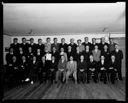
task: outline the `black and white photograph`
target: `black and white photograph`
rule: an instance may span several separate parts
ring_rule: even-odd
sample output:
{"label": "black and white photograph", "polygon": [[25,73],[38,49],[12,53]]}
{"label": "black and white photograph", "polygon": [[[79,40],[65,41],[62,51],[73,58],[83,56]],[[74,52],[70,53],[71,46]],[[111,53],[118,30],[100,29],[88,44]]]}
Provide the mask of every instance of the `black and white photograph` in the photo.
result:
{"label": "black and white photograph", "polygon": [[125,42],[126,38],[125,30],[126,20],[126,15],[125,11],[126,7],[126,2],[116,2],[112,3],[3,3],[3,69],[3,100],[30,100],[63,99],[96,100],[105,100],[126,101],[126,55],[125,50],[126,46]]}

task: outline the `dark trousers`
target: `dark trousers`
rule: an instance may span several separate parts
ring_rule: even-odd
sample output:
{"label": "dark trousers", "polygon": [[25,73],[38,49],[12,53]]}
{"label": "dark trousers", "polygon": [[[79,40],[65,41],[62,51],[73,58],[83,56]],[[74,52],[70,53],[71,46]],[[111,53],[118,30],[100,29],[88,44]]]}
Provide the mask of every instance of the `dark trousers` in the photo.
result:
{"label": "dark trousers", "polygon": [[101,70],[99,71],[100,77],[101,82],[103,80],[105,84],[107,80],[107,74],[106,70]]}
{"label": "dark trousers", "polygon": [[116,76],[116,72],[113,68],[112,70],[109,70],[108,72],[109,82],[110,80],[113,84],[115,82]]}
{"label": "dark trousers", "polygon": [[45,82],[46,82],[48,78],[48,74],[47,71],[42,71],[38,73],[38,76],[40,83]]}
{"label": "dark trousers", "polygon": [[87,83],[89,83],[90,79],[93,79],[95,83],[96,81],[97,83],[98,77],[98,73],[95,69],[95,71],[88,70],[87,75]]}
{"label": "dark trousers", "polygon": [[117,69],[117,72],[119,80],[122,80],[122,74],[121,69],[121,65],[119,65]]}
{"label": "dark trousers", "polygon": [[86,81],[86,77],[87,79],[86,74],[86,73],[87,72],[83,71],[84,72],[78,71],[78,77],[77,75],[79,84],[81,80],[84,84]]}
{"label": "dark trousers", "polygon": [[51,81],[55,80],[56,72],[55,70],[51,71],[50,69],[48,72],[48,79],[52,80]]}

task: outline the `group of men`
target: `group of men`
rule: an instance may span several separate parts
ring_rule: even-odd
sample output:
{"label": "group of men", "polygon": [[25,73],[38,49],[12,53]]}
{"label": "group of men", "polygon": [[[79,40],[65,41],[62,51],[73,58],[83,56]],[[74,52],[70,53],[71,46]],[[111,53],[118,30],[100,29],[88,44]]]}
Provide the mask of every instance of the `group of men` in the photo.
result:
{"label": "group of men", "polygon": [[50,79],[54,83],[57,83],[60,79],[62,83],[68,83],[69,78],[73,77],[73,79],[76,84],[81,82],[85,83],[89,83],[91,79],[92,81],[93,79],[96,84],[98,81],[102,81],[106,84],[108,80],[109,81],[114,84],[116,79],[122,80],[121,66],[122,64],[121,62],[123,58],[123,54],[121,49],[120,51],[118,44],[114,43],[113,39],[111,37],[108,44],[103,36],[101,39],[101,42],[99,43],[96,42],[96,38],[92,38],[92,43],[89,42],[88,37],[84,37],[84,42],[82,43],[81,39],[78,39],[76,44],[74,41],[74,38],[71,38],[69,44],[66,43],[64,38],[61,39],[61,43],[58,43],[58,39],[56,38],[53,39],[54,43],[51,43],[51,38],[47,37],[49,38],[46,38],[46,43],[42,43],[42,38],[38,39],[38,43],[37,44],[34,42],[34,38],[30,38],[30,43],[26,43],[26,38],[22,38],[22,43],[18,43],[18,39],[16,38],[13,39],[13,43],[10,44],[9,53],[7,53],[6,58],[7,63],[6,68],[6,75],[8,76],[9,80],[9,81],[20,82],[30,82],[32,84],[38,80],[39,80],[41,84],[42,82],[46,82]]}

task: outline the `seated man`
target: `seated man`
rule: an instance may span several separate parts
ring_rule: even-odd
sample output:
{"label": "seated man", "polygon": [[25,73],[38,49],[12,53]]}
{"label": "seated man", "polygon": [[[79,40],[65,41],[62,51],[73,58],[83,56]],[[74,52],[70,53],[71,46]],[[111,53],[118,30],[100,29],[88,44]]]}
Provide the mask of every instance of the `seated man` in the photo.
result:
{"label": "seated man", "polygon": [[20,83],[20,77],[19,64],[17,60],[17,58],[18,57],[14,56],[13,56],[12,60],[13,58],[12,63],[12,69],[11,67],[12,71],[12,81],[16,83]]}
{"label": "seated man", "polygon": [[115,83],[115,79],[117,70],[117,64],[115,60],[115,56],[113,55],[112,54],[111,59],[109,63],[109,67],[108,74],[109,79],[113,85]]}
{"label": "seated man", "polygon": [[58,65],[58,69],[56,73],[56,77],[55,82],[56,84],[58,82],[59,78],[63,76],[63,78],[61,78],[63,83],[65,79],[65,74],[66,70],[67,62],[65,59],[65,56],[63,55],[61,55],[61,59],[59,61]]}
{"label": "seated man", "polygon": [[84,61],[84,56],[82,54],[80,57],[80,61],[78,63],[78,68],[77,66],[78,72],[77,71],[78,75],[78,80],[79,84],[81,80],[84,84],[86,80],[86,77],[87,67],[87,63],[88,62]]}
{"label": "seated man", "polygon": [[55,77],[57,69],[57,61],[56,63],[55,58],[56,57],[52,56],[51,64],[49,64],[50,66],[50,68],[48,72],[49,78],[50,78],[52,82],[52,84],[55,79]]}
{"label": "seated man", "polygon": [[107,66],[106,61],[104,56],[101,56],[101,59],[99,63],[97,64],[99,64],[99,68],[100,78],[101,82],[103,80],[106,85],[107,77],[107,73],[106,75],[107,71]]}
{"label": "seated man", "polygon": [[45,56],[42,56],[41,59],[41,63],[40,61],[39,65],[38,78],[39,78],[40,84],[47,81],[47,67],[46,60]]}
{"label": "seated man", "polygon": [[92,55],[90,55],[89,59],[90,57],[90,59],[88,63],[87,76],[87,83],[89,83],[89,81],[91,78],[92,76],[92,78],[96,84],[97,82],[98,76],[97,69],[96,60],[95,62]]}
{"label": "seated man", "polygon": [[22,59],[19,66],[20,68],[20,77],[22,78],[20,78],[22,81],[23,82],[29,77],[28,73],[29,75],[28,64],[28,63],[25,56],[22,56]]}
{"label": "seated man", "polygon": [[67,64],[67,68],[66,77],[66,83],[67,83],[70,75],[73,75],[73,77],[75,80],[75,84],[77,84],[77,62],[75,61],[73,61],[73,56],[70,56],[70,60]]}
{"label": "seated man", "polygon": [[31,65],[30,72],[30,76],[31,84],[32,84],[37,81],[38,77],[38,65],[39,67],[38,63],[39,64],[36,58],[36,56],[33,56],[33,59],[30,64],[31,64],[30,67]]}

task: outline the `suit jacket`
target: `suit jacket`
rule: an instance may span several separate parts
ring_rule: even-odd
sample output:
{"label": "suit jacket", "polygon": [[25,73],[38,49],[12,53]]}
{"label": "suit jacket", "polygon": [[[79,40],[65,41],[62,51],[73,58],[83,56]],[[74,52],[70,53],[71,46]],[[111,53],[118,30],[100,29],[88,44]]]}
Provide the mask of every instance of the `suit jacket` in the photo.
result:
{"label": "suit jacket", "polygon": [[30,71],[31,75],[37,75],[37,74],[39,70],[39,63],[36,61],[34,64],[33,61],[31,61],[31,66]]}
{"label": "suit jacket", "polygon": [[75,61],[74,60],[72,64],[69,60],[69,62],[67,62],[67,70],[73,72],[71,71],[76,71],[77,69],[77,62]]}
{"label": "suit jacket", "polygon": [[71,43],[67,46],[71,46],[71,50],[72,52],[76,52],[77,43],[76,45],[76,43],[72,44]]}
{"label": "suit jacket", "polygon": [[101,51],[99,49],[96,53],[94,50],[92,52],[94,60],[97,62],[100,61]]}
{"label": "suit jacket", "polygon": [[67,62],[68,61],[64,61],[63,64],[61,59],[60,58],[58,65],[58,69],[62,69],[66,70]]}
{"label": "suit jacket", "polygon": [[120,50],[117,52],[114,50],[111,54],[115,55],[115,58],[116,62],[120,64],[123,58],[123,54],[122,50]]}
{"label": "suit jacket", "polygon": [[28,48],[29,44],[27,43],[23,44],[22,42],[20,45],[20,47],[24,48],[23,49],[23,51],[26,55],[28,52]]}
{"label": "suit jacket", "polygon": [[20,44],[18,43],[16,44],[12,43],[11,42],[10,47],[13,48],[15,54],[16,53],[17,54],[18,53]]}
{"label": "suit jacket", "polygon": [[6,56],[6,61],[8,66],[10,63],[12,63],[12,59],[14,55],[14,54],[7,53]]}
{"label": "suit jacket", "polygon": [[79,47],[80,52],[83,52],[85,49],[84,45],[81,44],[80,47],[78,44],[77,47]]}
{"label": "suit jacket", "polygon": [[33,44],[27,44],[29,45],[27,46],[32,48],[32,52],[35,53],[36,53],[37,46],[34,42]]}
{"label": "suit jacket", "polygon": [[104,67],[107,71],[108,65],[108,64],[104,59],[104,63],[101,62],[101,59],[98,63],[99,72],[101,69],[102,68]]}
{"label": "suit jacket", "polygon": [[105,42],[104,44],[100,43],[99,44],[99,50],[103,51],[104,49],[104,45],[108,45],[106,46],[109,47],[108,43]]}
{"label": "suit jacket", "polygon": [[86,47],[88,44],[90,51],[91,49],[91,43],[90,42],[86,43],[84,42],[83,41],[82,46],[83,44],[86,51]]}
{"label": "suit jacket", "polygon": [[93,59],[92,63],[90,60],[88,63],[88,70],[91,68],[95,68],[97,70],[96,60],[95,62]]}
{"label": "suit jacket", "polygon": [[83,53],[85,61],[89,62],[89,56],[93,53],[90,51],[88,52],[84,51]]}
{"label": "suit jacket", "polygon": [[44,44],[39,45],[41,44],[37,44],[36,47],[36,49],[40,49],[42,54],[43,52],[44,54]]}
{"label": "suit jacket", "polygon": [[90,47],[91,51],[94,50],[95,45],[98,45],[99,48],[99,43],[94,43],[96,44],[91,43],[91,49]]}
{"label": "suit jacket", "polygon": [[84,69],[86,72],[87,68],[87,62],[86,61],[80,62],[82,61],[79,61],[77,66],[78,72],[80,69]]}
{"label": "suit jacket", "polygon": [[59,51],[60,53],[60,49],[63,48],[64,48],[64,52],[68,53],[67,52],[67,50],[68,46],[66,42],[65,44],[60,43],[59,47]]}
{"label": "suit jacket", "polygon": [[52,56],[56,57],[55,58],[55,61],[58,62],[59,62],[60,56],[59,57],[59,52],[57,50],[56,52],[52,52]]}
{"label": "suit jacket", "polygon": [[24,63],[23,61],[24,60],[22,60],[19,65],[21,71],[22,70],[26,70],[24,71],[28,70],[28,64],[27,59]]}
{"label": "suit jacket", "polygon": [[[59,43],[55,44],[56,43],[52,43],[51,46],[51,48],[55,47],[57,49],[55,50],[59,52]],[[52,48],[52,50],[53,50],[53,49]]]}
{"label": "suit jacket", "polygon": [[105,50],[101,51],[101,56],[102,54],[105,58],[107,62],[108,61],[110,60],[110,54],[109,50],[105,51],[103,51]]}
{"label": "suit jacket", "polygon": [[78,61],[76,62],[80,61],[80,56],[83,55],[83,52],[78,52],[80,53],[76,53],[75,56],[74,60]]}
{"label": "suit jacket", "polygon": [[115,43],[111,44],[109,44],[109,51],[110,53],[114,51],[115,49]]}
{"label": "suit jacket", "polygon": [[57,64],[59,64],[55,61],[54,60],[54,64],[51,60],[50,69],[54,69],[56,72],[58,68],[57,69]]}
{"label": "suit jacket", "polygon": [[109,64],[109,68],[112,67],[115,69],[117,69],[118,66],[117,65],[116,61],[114,62],[111,61],[113,60],[110,60],[108,66]]}
{"label": "suit jacket", "polygon": [[67,52],[67,57],[69,62],[70,55],[71,57],[72,55],[75,60],[75,56],[76,56],[74,52],[70,51],[72,52]]}

